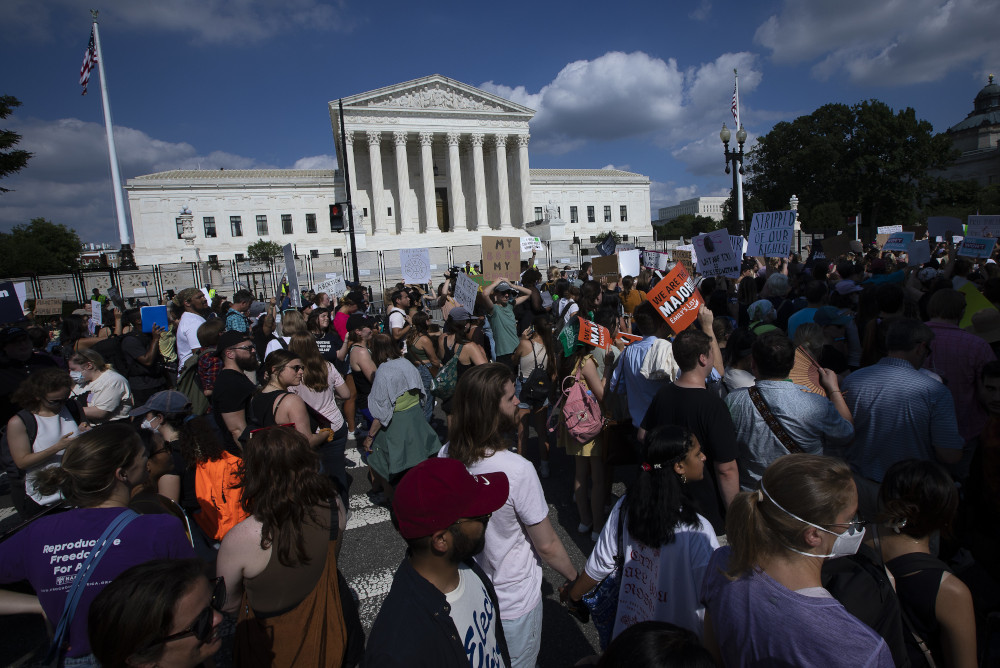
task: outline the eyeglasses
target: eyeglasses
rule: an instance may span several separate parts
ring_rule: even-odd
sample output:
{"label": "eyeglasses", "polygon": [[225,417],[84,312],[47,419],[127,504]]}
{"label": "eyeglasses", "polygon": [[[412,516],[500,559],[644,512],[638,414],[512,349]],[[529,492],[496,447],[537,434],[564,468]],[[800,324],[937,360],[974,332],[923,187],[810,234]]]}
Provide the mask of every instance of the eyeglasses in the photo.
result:
{"label": "eyeglasses", "polygon": [[234,350],[255,351],[256,350],[256,346],[252,344],[251,345],[245,346],[238,346],[231,348]]}
{"label": "eyeglasses", "polygon": [[290,369],[297,373],[298,372],[304,370],[304,365],[294,365],[290,366],[284,367]]}
{"label": "eyeglasses", "polygon": [[221,612],[226,600],[226,589],[223,577],[218,577],[210,581],[213,587],[211,599],[209,605],[202,610],[189,627],[177,633],[169,635],[161,639],[157,644],[161,644],[185,637],[193,635],[204,645],[210,639],[214,629],[214,615],[215,611]]}
{"label": "eyeglasses", "polygon": [[469,522],[480,522],[485,525],[486,525],[493,513],[486,513],[488,514],[467,518],[455,520],[454,524],[456,525]]}
{"label": "eyeglasses", "polygon": [[295,423],[285,423],[283,424],[277,424],[259,428],[251,430],[248,435],[252,436],[257,433],[280,427],[290,428],[295,429]]}
{"label": "eyeglasses", "polygon": [[846,527],[850,536],[862,530],[869,522],[856,515],[849,523],[832,523],[826,526],[837,526]]}

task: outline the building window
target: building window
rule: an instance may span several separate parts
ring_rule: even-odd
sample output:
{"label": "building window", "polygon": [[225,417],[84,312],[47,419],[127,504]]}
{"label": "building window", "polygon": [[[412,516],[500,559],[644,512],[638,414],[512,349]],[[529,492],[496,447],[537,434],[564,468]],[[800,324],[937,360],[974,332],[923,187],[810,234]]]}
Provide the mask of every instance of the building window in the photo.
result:
{"label": "building window", "polygon": [[393,215],[392,212],[392,207],[387,207],[387,216],[390,217]]}
{"label": "building window", "polygon": [[595,206],[587,206],[587,222],[592,223],[596,222],[595,215]]}
{"label": "building window", "polygon": [[177,239],[182,239],[183,237],[184,226],[183,225],[182,219],[178,217],[175,219],[176,227]]}
{"label": "building window", "polygon": [[215,221],[214,217],[204,217],[203,219],[205,238],[216,238],[217,236]]}
{"label": "building window", "polygon": [[368,211],[367,207],[363,207],[363,216],[366,217],[368,216]]}
{"label": "building window", "polygon": [[534,207],[534,219],[537,220],[541,220],[543,217],[543,208],[541,207]]}
{"label": "building window", "polygon": [[282,229],[282,233],[286,235],[293,234],[293,229],[292,218],[291,214],[281,214]]}
{"label": "building window", "polygon": [[230,216],[231,232],[232,237],[239,237],[243,236],[241,217],[239,216]]}
{"label": "building window", "polygon": [[611,205],[604,205],[604,222],[612,222]]}
{"label": "building window", "polygon": [[245,257],[243,253],[239,252],[235,253],[235,259],[237,262],[241,262],[245,261]]}
{"label": "building window", "polygon": [[315,259],[319,257],[319,253],[318,249],[311,249],[310,252],[310,257]]}
{"label": "building window", "polygon": [[578,206],[570,206],[570,223],[578,223]]}
{"label": "building window", "polygon": [[620,205],[620,222],[627,222],[628,218],[627,213],[627,205]]}
{"label": "building window", "polygon": [[317,231],[316,214],[312,213],[307,213],[305,216],[306,219],[307,233],[313,234],[318,232]]}
{"label": "building window", "polygon": [[267,216],[265,215],[257,215],[256,218],[257,236],[268,236]]}
{"label": "building window", "polygon": [[215,255],[211,254],[209,255],[208,256],[208,260],[209,264],[218,264],[218,255]]}

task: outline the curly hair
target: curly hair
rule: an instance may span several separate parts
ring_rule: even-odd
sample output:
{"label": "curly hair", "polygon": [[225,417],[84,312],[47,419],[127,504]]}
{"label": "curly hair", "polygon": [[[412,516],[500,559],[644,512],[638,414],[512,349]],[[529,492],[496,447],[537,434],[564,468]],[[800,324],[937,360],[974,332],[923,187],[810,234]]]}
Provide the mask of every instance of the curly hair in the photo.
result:
{"label": "curly hair", "polygon": [[42,400],[47,394],[60,390],[71,390],[73,382],[67,371],[54,367],[40,369],[31,374],[24,380],[20,384],[10,397],[12,402],[24,409],[34,412],[40,408]]}

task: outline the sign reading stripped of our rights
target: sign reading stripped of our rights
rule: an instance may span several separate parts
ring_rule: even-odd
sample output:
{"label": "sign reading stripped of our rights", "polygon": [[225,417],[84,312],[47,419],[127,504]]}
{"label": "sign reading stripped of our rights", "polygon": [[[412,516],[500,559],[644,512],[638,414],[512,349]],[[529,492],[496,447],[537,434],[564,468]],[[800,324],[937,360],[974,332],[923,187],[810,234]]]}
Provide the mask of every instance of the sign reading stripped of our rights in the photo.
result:
{"label": "sign reading stripped of our rights", "polygon": [[750,256],[777,257],[786,257],[790,254],[795,220],[795,212],[790,210],[754,214],[751,223],[746,254]]}
{"label": "sign reading stripped of our rights", "polygon": [[696,320],[701,306],[704,302],[690,275],[683,265],[679,263],[648,293],[647,298],[656,308],[659,314],[664,318],[675,333],[680,333]]}

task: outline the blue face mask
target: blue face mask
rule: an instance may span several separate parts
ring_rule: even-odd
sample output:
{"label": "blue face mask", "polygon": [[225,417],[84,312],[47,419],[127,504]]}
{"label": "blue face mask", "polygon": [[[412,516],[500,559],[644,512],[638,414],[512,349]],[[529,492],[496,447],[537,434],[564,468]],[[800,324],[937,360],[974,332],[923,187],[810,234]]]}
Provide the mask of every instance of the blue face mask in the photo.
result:
{"label": "blue face mask", "polygon": [[78,384],[82,384],[84,380],[82,371],[74,371],[70,370],[69,374],[74,383]]}
{"label": "blue face mask", "polygon": [[761,483],[760,490],[770,501],[784,513],[801,522],[837,537],[830,553],[825,555],[809,553],[785,546],[789,550],[807,557],[820,558],[834,558],[856,554],[864,538],[865,532],[864,526],[857,523],[851,523],[845,532],[839,534],[823,527],[803,519],[787,510],[775,501]]}

